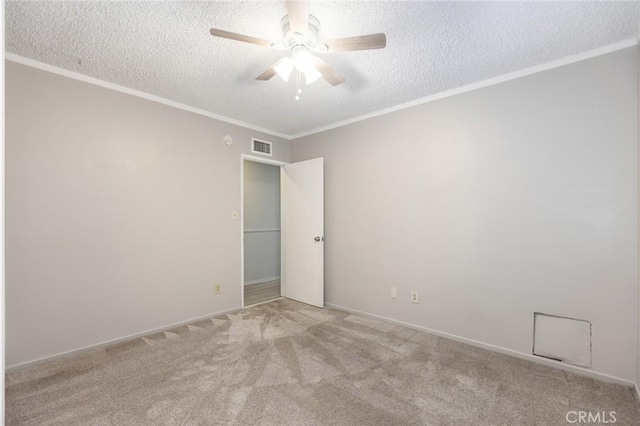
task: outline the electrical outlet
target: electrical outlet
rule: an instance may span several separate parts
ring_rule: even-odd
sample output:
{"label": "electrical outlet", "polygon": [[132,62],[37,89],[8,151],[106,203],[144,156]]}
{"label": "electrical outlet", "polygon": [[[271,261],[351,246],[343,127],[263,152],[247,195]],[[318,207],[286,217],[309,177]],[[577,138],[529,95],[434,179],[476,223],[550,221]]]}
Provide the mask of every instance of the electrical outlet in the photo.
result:
{"label": "electrical outlet", "polygon": [[412,291],[411,294],[411,302],[416,304],[419,303],[419,295],[417,291]]}
{"label": "electrical outlet", "polygon": [[390,292],[390,297],[396,299],[397,297],[397,288],[395,287],[391,287]]}
{"label": "electrical outlet", "polygon": [[221,286],[222,288],[221,284],[215,284],[214,288],[215,294],[220,294],[221,292]]}

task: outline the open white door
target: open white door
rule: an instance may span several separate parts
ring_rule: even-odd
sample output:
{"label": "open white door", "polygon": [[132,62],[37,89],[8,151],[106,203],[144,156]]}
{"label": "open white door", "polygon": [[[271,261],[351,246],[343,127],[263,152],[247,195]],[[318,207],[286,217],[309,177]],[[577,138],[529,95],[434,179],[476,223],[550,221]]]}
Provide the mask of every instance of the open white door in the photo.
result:
{"label": "open white door", "polygon": [[320,307],[324,307],[324,201],[323,158],[319,158],[285,165],[282,169],[283,190],[284,228],[283,240],[284,246],[284,296],[301,302]]}

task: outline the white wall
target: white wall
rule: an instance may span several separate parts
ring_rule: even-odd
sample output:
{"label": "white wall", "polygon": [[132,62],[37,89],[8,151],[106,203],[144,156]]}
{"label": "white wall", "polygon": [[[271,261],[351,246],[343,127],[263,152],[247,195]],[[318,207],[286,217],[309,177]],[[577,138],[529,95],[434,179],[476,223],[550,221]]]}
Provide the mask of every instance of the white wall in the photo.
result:
{"label": "white wall", "polygon": [[[531,355],[533,311],[588,320],[593,324],[593,370],[632,382],[636,376],[635,352],[638,306],[638,51],[635,47],[411,108],[295,140],[291,148],[294,162],[321,156],[325,158],[326,200],[326,301],[334,304],[410,323]],[[410,290],[419,290],[420,304],[410,304]],[[389,298],[390,286],[398,286],[398,300]]]}
{"label": "white wall", "polygon": [[[232,220],[231,210],[240,211],[240,154],[249,153],[251,136],[274,141],[274,158],[288,161],[290,142],[146,100],[14,63],[6,62],[6,235],[7,365],[10,366],[197,317],[240,307],[240,220]],[[229,148],[220,142],[224,133],[234,136],[236,143]],[[222,294],[214,295],[214,283],[222,283]]]}
{"label": "white wall", "polygon": [[[280,230],[280,167],[272,165],[250,161],[244,161],[243,177],[244,195],[244,248],[245,252],[244,265],[244,282],[248,283],[280,277],[280,233],[273,230]],[[258,230],[262,232],[250,232]]]}

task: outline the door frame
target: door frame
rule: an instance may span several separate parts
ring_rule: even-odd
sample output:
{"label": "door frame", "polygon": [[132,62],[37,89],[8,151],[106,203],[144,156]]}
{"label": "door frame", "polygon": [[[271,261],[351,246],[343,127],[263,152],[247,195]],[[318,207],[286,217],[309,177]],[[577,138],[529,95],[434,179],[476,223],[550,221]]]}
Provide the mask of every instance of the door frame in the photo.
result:
{"label": "door frame", "polygon": [[245,308],[244,297],[244,259],[245,255],[244,248],[244,162],[249,161],[276,166],[280,167],[280,203],[281,209],[280,224],[281,248],[280,297],[284,296],[285,292],[285,273],[284,268],[285,252],[284,237],[285,229],[284,210],[283,206],[284,200],[284,181],[282,177],[283,171],[282,167],[290,163],[256,156],[247,154],[241,154],[240,163],[240,213],[239,217],[240,221],[240,284],[241,308]]}

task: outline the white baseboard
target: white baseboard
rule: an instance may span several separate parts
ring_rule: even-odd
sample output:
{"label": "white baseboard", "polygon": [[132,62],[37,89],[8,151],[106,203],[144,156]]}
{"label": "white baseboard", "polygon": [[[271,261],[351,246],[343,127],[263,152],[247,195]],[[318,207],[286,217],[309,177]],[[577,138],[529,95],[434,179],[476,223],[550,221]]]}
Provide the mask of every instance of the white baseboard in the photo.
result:
{"label": "white baseboard", "polygon": [[282,278],[279,276],[275,277],[273,277],[260,279],[252,281],[245,282],[244,285],[247,286],[258,284],[271,281],[279,280]]}
{"label": "white baseboard", "polygon": [[[325,302],[325,306],[331,308],[362,315],[424,332],[484,349],[526,360],[563,370],[570,371],[583,376],[606,382],[619,384],[630,387],[634,387],[636,385],[631,381],[586,369],[581,367],[565,364],[559,362],[525,353],[471,339],[439,331],[425,327],[386,317]],[[637,385],[634,389],[638,390]]]}
{"label": "white baseboard", "polygon": [[635,383],[634,387],[635,389],[636,399],[639,405],[640,403],[640,385],[639,383]]}
{"label": "white baseboard", "polygon": [[241,311],[241,308],[234,308],[232,309],[210,314],[171,324],[118,338],[87,346],[56,354],[25,362],[5,367],[5,372],[8,373],[40,364],[65,358],[79,354],[86,351],[100,348],[156,333],[184,325],[203,320],[227,314],[233,314]]}

